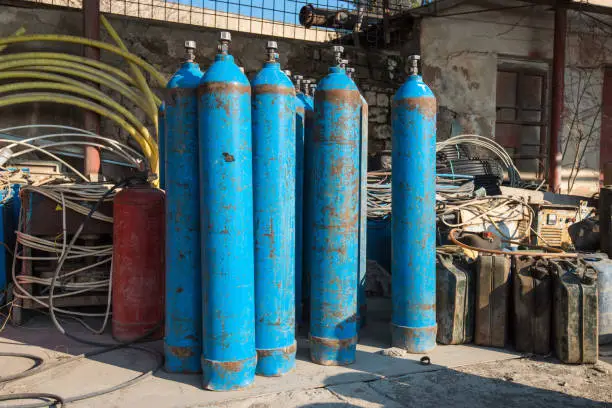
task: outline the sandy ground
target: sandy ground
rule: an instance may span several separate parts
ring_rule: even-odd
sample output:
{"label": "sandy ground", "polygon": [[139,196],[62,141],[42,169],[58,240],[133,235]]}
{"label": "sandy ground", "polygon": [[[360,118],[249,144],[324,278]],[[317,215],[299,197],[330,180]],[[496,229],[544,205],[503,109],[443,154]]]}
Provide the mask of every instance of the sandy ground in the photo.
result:
{"label": "sandy ground", "polygon": [[[424,366],[419,363],[420,356],[407,354],[401,350],[384,348],[390,341],[387,321],[371,313],[372,318],[359,341],[357,363],[346,367],[323,367],[309,362],[307,338],[299,338],[297,369],[283,377],[269,378],[258,377],[252,387],[241,391],[219,393],[202,390],[200,376],[167,374],[162,370],[138,384],[115,393],[67,405],[71,407],[104,408],[124,407],[135,408],[164,408],[206,407],[225,408],[356,407],[463,407],[476,408],[519,407],[612,407],[612,344],[600,349],[600,362],[595,365],[564,365],[552,357],[523,357],[509,349],[488,349],[471,345],[457,346],[439,346],[429,354],[431,365]],[[29,378],[0,385],[0,395],[23,392],[54,392],[66,397],[115,385],[151,368],[153,357],[139,351],[124,349],[52,369]],[[0,335],[0,351],[33,353],[51,361],[79,354],[92,348],[72,341],[57,332],[44,316],[31,320],[22,327],[7,327]],[[0,377],[25,370],[32,364],[27,359],[3,358],[0,362]],[[70,332],[84,330],[75,323],[66,322]],[[161,350],[161,342],[148,344],[147,348]],[[0,408],[18,406],[16,402],[0,403]],[[110,342],[108,333],[101,338]]]}
{"label": "sandy ground", "polygon": [[392,408],[407,407],[470,407],[474,408],[497,407],[612,407],[612,364],[601,362],[594,366],[564,365],[553,358],[525,358],[467,366],[454,370],[443,368],[433,372],[413,374],[401,377],[354,383],[323,388],[267,395],[245,400],[227,402],[212,406],[220,408],[314,407],[388,407]]}

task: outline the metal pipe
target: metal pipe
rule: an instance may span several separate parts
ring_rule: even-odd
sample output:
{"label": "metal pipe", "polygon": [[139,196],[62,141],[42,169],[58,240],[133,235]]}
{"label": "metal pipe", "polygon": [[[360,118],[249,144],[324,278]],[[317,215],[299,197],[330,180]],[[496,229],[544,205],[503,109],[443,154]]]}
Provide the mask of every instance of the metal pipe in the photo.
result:
{"label": "metal pipe", "polygon": [[[100,40],[100,0],[84,0],[82,13],[83,19],[83,34],[85,38],[96,40]],[[100,150],[92,146],[84,146],[84,174],[92,181],[98,181],[98,176],[100,172],[101,163]],[[83,113],[83,125],[85,129],[93,132],[100,135],[100,116],[94,112],[86,109]],[[84,46],[83,52],[85,57],[100,60],[100,51],[97,47]]]}
{"label": "metal pipe", "polygon": [[548,177],[550,189],[554,192],[559,192],[561,184],[561,168],[562,158],[559,144],[563,126],[564,94],[564,77],[567,19],[567,10],[563,7],[556,7],[555,12],[554,41],[553,61],[552,84],[552,94],[551,127],[549,141],[548,164]]}

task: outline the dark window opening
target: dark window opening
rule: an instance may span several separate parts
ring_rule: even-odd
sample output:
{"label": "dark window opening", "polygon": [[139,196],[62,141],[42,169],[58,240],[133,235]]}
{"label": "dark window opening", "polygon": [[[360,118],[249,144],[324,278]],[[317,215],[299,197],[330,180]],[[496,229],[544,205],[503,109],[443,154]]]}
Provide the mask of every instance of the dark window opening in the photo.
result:
{"label": "dark window opening", "polygon": [[546,101],[547,75],[545,71],[536,70],[528,68],[505,68],[498,68],[497,79],[495,140],[504,147],[513,159],[524,179],[529,180],[541,179],[545,173],[547,153],[548,117],[546,110]]}

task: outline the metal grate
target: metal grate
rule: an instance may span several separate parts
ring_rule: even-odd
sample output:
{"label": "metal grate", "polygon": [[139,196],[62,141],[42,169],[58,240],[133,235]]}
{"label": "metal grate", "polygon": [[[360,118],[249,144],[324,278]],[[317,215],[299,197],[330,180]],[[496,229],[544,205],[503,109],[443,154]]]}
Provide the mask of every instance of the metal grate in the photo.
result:
{"label": "metal grate", "polygon": [[[100,12],[140,18],[166,21],[263,35],[318,42],[349,42],[354,32],[378,33],[388,19],[408,9],[420,6],[423,0],[318,0],[312,1],[290,0],[109,0],[100,0]],[[73,8],[82,8],[83,0],[23,0],[33,2]]]}

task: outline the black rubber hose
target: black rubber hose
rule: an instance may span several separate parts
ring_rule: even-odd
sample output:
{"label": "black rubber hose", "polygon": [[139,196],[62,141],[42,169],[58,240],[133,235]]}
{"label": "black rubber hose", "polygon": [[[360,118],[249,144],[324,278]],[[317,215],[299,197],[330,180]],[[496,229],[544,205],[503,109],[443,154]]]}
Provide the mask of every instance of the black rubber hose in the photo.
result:
{"label": "black rubber hose", "polygon": [[[126,388],[151,376],[163,366],[163,356],[158,352],[144,347],[123,345],[123,348],[130,348],[144,351],[151,354],[155,357],[156,361],[155,367],[145,372],[130,380],[126,381],[114,386],[97,391],[65,398],[60,398],[63,404],[67,404],[107,394]],[[38,403],[25,404],[5,407],[8,408],[44,408],[52,406],[56,402],[42,402]],[[23,395],[28,395],[27,399],[40,399],[47,398],[46,396],[55,394],[38,393],[22,394]],[[27,398],[12,398],[15,394],[0,395],[0,401],[16,399],[25,399]],[[88,356],[102,354],[111,350],[99,350],[97,352],[86,354]]]}
{"label": "black rubber hose", "polygon": [[[0,401],[11,401],[33,399],[39,399],[52,400],[44,403],[41,403],[45,405],[35,405],[41,407],[47,407],[51,406],[60,407],[65,407],[66,402],[61,396],[53,394],[45,393],[15,393],[17,394],[4,395],[0,395]],[[5,406],[8,408],[18,408],[26,407],[29,405],[18,405],[14,406]]]}
{"label": "black rubber hose", "polygon": [[45,361],[42,357],[31,354],[23,353],[0,352],[0,357],[11,357],[22,358],[31,360],[35,362],[34,366],[20,373],[4,377],[0,377],[0,383],[8,382],[33,375],[46,369]]}
{"label": "black rubber hose", "polygon": [[[106,353],[123,348],[131,348],[153,354],[156,359],[156,367],[132,379],[112,387],[97,391],[67,398],[63,398],[52,394],[40,393],[20,394],[0,395],[0,401],[20,399],[50,399],[55,401],[14,406],[17,408],[42,408],[59,403],[63,406],[65,404],[95,397],[113,392],[130,386],[152,375],[163,366],[163,357],[159,352],[142,347],[133,346],[134,343],[146,340],[151,334],[158,330],[162,322],[160,322],[143,336],[128,342],[114,343],[101,343],[83,339],[66,332],[56,319],[52,305],[52,291],[51,291],[49,307],[52,320],[59,331],[66,336],[78,342],[88,345],[97,346],[106,348],[91,351],[57,363],[44,365],[44,360],[37,356],[17,353],[5,353],[0,355],[28,358],[41,363],[35,367],[10,377],[1,378],[0,383],[11,381],[31,376],[51,368],[81,359]],[[135,181],[143,181],[142,176],[136,176],[124,180],[117,183],[96,202],[77,231],[70,244],[73,245],[76,238],[104,200],[114,191]],[[20,395],[25,395],[28,397],[16,398]],[[56,273],[54,279],[58,278]],[[61,263],[58,268],[61,269]]]}

